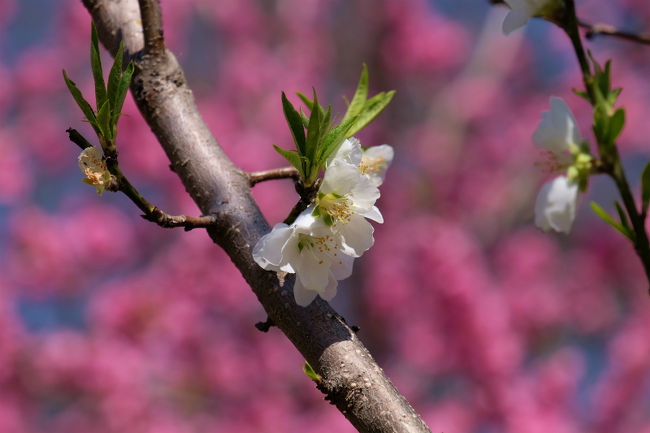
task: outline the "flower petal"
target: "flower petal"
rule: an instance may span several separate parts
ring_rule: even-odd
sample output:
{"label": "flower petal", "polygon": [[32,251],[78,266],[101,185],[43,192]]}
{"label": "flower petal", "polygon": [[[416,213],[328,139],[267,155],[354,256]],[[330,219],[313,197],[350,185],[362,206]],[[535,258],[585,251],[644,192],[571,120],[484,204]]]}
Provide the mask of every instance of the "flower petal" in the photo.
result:
{"label": "flower petal", "polygon": [[271,232],[265,235],[258,241],[253,250],[253,257],[257,264],[265,270],[269,270],[289,272],[295,272],[284,256],[284,250],[286,245],[293,234],[294,229],[283,223],[279,223],[274,226]]}
{"label": "flower petal", "polygon": [[323,299],[327,301],[330,301],[336,295],[337,291],[338,281],[334,277],[330,275],[330,279],[328,284],[324,291],[319,293],[319,296]]}
{"label": "flower petal", "polygon": [[360,165],[362,172],[371,182],[375,186],[380,186],[383,182],[387,169],[391,164],[394,157],[394,151],[391,145],[384,144],[383,145],[370,147],[363,152],[363,156]]}
{"label": "flower petal", "polygon": [[569,233],[575,217],[578,195],[578,185],[570,182],[565,176],[560,176],[544,184],[537,197],[535,205],[535,222],[538,227],[545,231],[552,229],[558,232]]}
{"label": "flower petal", "polygon": [[303,307],[307,307],[315,298],[319,294],[316,291],[305,288],[297,277],[294,286],[293,291],[295,300],[297,304]]}
{"label": "flower petal", "polygon": [[336,280],[342,280],[348,278],[352,273],[354,261],[354,258],[348,255],[344,254],[338,254],[337,256],[338,260],[334,260],[332,263],[331,272],[333,276]]}
{"label": "flower petal", "polygon": [[339,147],[327,160],[326,167],[328,167],[336,161],[341,161],[356,166],[361,162],[362,156],[362,151],[360,143],[358,139],[354,137],[352,137],[343,141],[343,142]]}
{"label": "flower petal", "polygon": [[374,239],[373,237],[374,229],[370,223],[364,218],[358,214],[354,214],[348,223],[337,226],[337,229],[343,238],[343,242],[341,246],[344,253],[353,257],[359,257],[374,244]]}

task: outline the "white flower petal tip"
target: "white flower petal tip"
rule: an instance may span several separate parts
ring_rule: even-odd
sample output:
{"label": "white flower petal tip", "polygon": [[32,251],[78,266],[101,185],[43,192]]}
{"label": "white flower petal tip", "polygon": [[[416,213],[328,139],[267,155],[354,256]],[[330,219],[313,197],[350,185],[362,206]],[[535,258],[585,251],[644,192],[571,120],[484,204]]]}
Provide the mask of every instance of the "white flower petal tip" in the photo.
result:
{"label": "white flower petal tip", "polygon": [[555,0],[505,0],[505,3],[511,8],[506,16],[503,23],[502,30],[506,36],[525,25],[532,17],[549,14],[552,15],[558,7],[562,7],[562,3]]}
{"label": "white flower petal tip", "polygon": [[568,234],[570,230],[575,217],[578,200],[578,188],[577,184],[571,182],[564,176],[560,176],[544,184],[537,197],[535,205],[535,224],[544,231],[553,230],[562,233]]}

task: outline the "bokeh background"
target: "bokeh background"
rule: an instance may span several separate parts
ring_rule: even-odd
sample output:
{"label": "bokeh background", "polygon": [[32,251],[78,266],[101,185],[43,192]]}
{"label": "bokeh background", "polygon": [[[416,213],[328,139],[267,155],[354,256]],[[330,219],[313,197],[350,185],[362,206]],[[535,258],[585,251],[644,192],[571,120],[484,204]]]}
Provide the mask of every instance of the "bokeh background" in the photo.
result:
{"label": "bokeh background", "polygon": [[[642,270],[630,244],[592,214],[587,203],[594,199],[610,211],[616,193],[608,179],[593,178],[570,236],[543,233],[534,227],[532,208],[538,188],[547,177],[530,138],[551,95],[565,97],[578,119],[584,136],[589,136],[589,106],[570,91],[581,81],[567,38],[555,27],[537,20],[505,39],[500,32],[505,9],[477,0],[162,0],[167,44],[178,55],[205,119],[228,155],[245,170],[262,170],[285,165],[270,144],[288,147],[291,137],[281,114],[280,91],[309,93],[312,85],[341,114],[354,89],[363,63],[369,64],[371,91],[397,89],[397,97],[373,125],[359,135],[363,145],[390,143],[397,153],[378,202],[387,222],[376,227],[376,244],[361,260],[332,303],[360,332],[376,359],[436,433],[505,433],[650,432],[650,299]],[[93,94],[89,62],[90,17],[78,0],[0,0],[0,433],[353,432],[353,428],[301,371],[303,359],[276,328],[263,335],[252,326],[267,316],[233,265],[202,231],[165,230],[148,223],[125,197],[107,192],[100,196],[83,183],[77,164],[78,149],[66,139],[65,129],[71,126],[94,137],[64,86],[60,71],[63,67],[88,96]],[[601,37],[585,44],[601,62],[612,57],[614,83],[624,87],[620,100],[627,108],[627,124],[619,144],[636,192],[639,174],[649,156],[650,48]],[[198,214],[129,96],[118,134],[119,161],[128,177],[150,200],[171,213]],[[579,16],[590,22],[607,22],[634,31],[650,31],[650,4],[645,0],[577,1]],[[270,224],[283,220],[296,198],[289,180],[256,185],[254,193]]]}

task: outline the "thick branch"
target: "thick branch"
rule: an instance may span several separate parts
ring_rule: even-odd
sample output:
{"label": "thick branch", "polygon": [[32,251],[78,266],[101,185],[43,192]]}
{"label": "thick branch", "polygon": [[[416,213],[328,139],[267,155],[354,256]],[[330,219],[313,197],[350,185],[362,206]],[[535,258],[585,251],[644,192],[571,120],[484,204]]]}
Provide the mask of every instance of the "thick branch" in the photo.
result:
{"label": "thick branch", "polygon": [[142,114],[161,144],[190,195],[205,215],[215,215],[215,224],[207,230],[212,239],[226,251],[253,290],[270,318],[287,336],[322,379],[318,386],[360,432],[430,432],[425,424],[387,378],[355,334],[326,302],[319,299],[306,308],[296,305],[292,295],[294,276],[264,271],[253,261],[251,249],[270,228],[251,196],[248,175],[234,166],[221,149],[198,113],[192,94],[185,82],[184,75],[174,56],[168,50],[160,54],[142,52],[143,42],[141,29],[135,32],[132,25],[138,6],[136,0],[82,0],[93,17],[103,44],[115,54],[119,36],[124,36],[124,44],[129,54],[133,55],[136,67],[131,91]]}

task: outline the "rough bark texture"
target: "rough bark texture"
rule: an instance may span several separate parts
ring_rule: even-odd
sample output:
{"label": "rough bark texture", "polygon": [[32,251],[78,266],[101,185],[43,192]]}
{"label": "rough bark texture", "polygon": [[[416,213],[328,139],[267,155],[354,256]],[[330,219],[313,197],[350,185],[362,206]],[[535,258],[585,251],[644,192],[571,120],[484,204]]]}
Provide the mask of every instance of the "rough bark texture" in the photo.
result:
{"label": "rough bark texture", "polygon": [[292,296],[293,275],[280,275],[262,270],[252,259],[251,248],[270,228],[251,196],[248,176],[229,161],[198,112],[191,90],[187,87],[182,69],[171,52],[162,50],[159,55],[143,52],[144,43],[138,0],[83,0],[98,29],[100,40],[114,55],[122,38],[126,54],[134,59],[136,70],[131,87],[132,94],[142,114],[161,144],[188,192],[204,214],[216,214],[218,223],[207,231],[213,240],[225,250],[244,277],[273,321],[285,334],[322,378],[318,387],[360,432],[430,432],[417,413],[391,383],[355,334],[327,303],[318,299],[305,309],[296,305]]}

